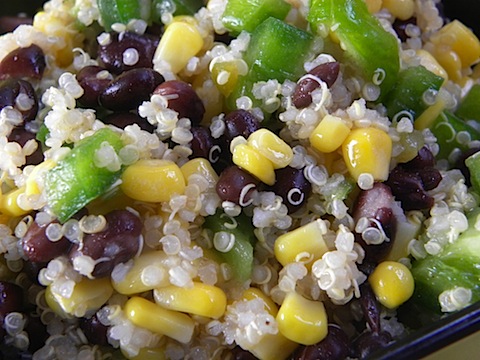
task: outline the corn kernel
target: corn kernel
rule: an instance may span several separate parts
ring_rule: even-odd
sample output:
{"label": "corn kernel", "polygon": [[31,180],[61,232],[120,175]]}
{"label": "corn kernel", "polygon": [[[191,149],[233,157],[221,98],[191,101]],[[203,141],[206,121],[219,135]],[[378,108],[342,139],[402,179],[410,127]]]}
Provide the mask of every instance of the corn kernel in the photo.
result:
{"label": "corn kernel", "polygon": [[147,291],[152,290],[157,287],[169,285],[169,275],[163,264],[167,258],[166,254],[162,251],[154,251],[143,253],[134,259],[132,267],[128,271],[119,281],[112,277],[112,284],[114,289],[121,294],[126,295],[138,294]]}
{"label": "corn kernel", "polygon": [[453,50],[460,58],[463,68],[468,67],[477,62],[480,58],[480,41],[477,37],[471,30],[458,20],[454,20],[444,26],[434,35],[432,37],[431,42],[437,45],[445,45]]}
{"label": "corn kernel", "polygon": [[340,147],[350,132],[350,128],[341,118],[331,115],[326,115],[320,122],[310,135],[310,141],[312,146],[317,150],[321,152],[328,153],[335,151]]}
{"label": "corn kernel", "polygon": [[252,147],[246,144],[238,144],[233,150],[233,163],[242,168],[266,184],[271,185],[275,184],[275,175],[274,168],[272,162]]}
{"label": "corn kernel", "polygon": [[288,358],[298,346],[297,343],[287,338],[279,332],[276,334],[267,334],[261,338],[259,342],[248,349],[256,358],[264,360],[284,360]]}
{"label": "corn kernel", "polygon": [[29,209],[25,210],[19,206],[17,201],[19,196],[25,194],[25,186],[20,188],[14,189],[1,196],[0,201],[0,212],[6,215],[14,217],[21,216],[26,214],[31,211]]}
{"label": "corn kernel", "polygon": [[418,49],[417,51],[416,49],[416,54],[420,59],[420,65],[424,66],[426,69],[439,76],[445,79],[446,80],[448,80],[448,74],[444,68],[442,67],[431,53],[423,49]]}
{"label": "corn kernel", "polygon": [[241,58],[236,60],[228,61],[218,61],[212,62],[210,67],[212,80],[217,88],[224,96],[228,96],[232,92],[236,85],[239,77],[247,74],[248,70],[247,64]]}
{"label": "corn kernel", "polygon": [[285,267],[288,263],[295,262],[298,254],[308,254],[313,257],[311,263],[322,257],[323,254],[329,250],[327,245],[323,238],[322,224],[323,220],[318,219],[300,227],[294,230],[281,235],[276,239],[274,247],[274,252],[275,256],[280,263]]}
{"label": "corn kernel", "polygon": [[59,293],[52,291],[51,285],[47,287],[46,298],[49,305],[54,311],[60,315],[65,314],[72,315],[76,317],[83,317],[85,314],[94,312],[104,305],[113,293],[113,289],[108,278],[94,279],[83,278],[80,282],[76,283],[70,296],[66,297]]}
{"label": "corn kernel", "polygon": [[216,319],[220,317],[224,314],[226,307],[227,299],[224,291],[217,287],[199,282],[194,282],[192,288],[186,288],[174,286],[168,286],[154,289],[154,299],[157,304],[167,309],[174,310]]}
{"label": "corn kernel", "polygon": [[40,194],[41,192],[40,188],[39,188],[37,180],[42,178],[43,174],[47,171],[55,167],[56,163],[53,159],[48,159],[37,165],[35,167],[29,175],[26,181],[25,195],[29,195]]}
{"label": "corn kernel", "polygon": [[293,158],[293,152],[290,146],[275,134],[268,129],[262,128],[249,135],[247,142],[248,144],[272,162],[274,169],[284,168],[289,165]]}
{"label": "corn kernel", "polygon": [[374,14],[380,11],[382,7],[382,0],[365,0],[367,7],[368,11],[372,14]]}
{"label": "corn kernel", "polygon": [[368,279],[369,283],[379,302],[386,307],[392,309],[396,308],[408,300],[412,296],[414,289],[414,282],[412,274],[406,266],[398,262],[392,261],[384,261],[378,265]]}
{"label": "corn kernel", "polygon": [[383,181],[388,178],[390,161],[392,152],[392,141],[389,135],[383,131],[373,127],[368,128],[357,128],[351,131],[349,135],[342,145],[343,158],[352,177],[357,181],[359,176],[364,173],[371,174],[376,181]]}
{"label": "corn kernel", "polygon": [[218,176],[211,164],[207,159],[200,158],[196,158],[189,161],[180,167],[184,177],[187,181],[191,175],[198,174],[204,177],[209,183],[210,187],[214,187],[218,180]]}
{"label": "corn kernel", "polygon": [[178,22],[173,22],[167,26],[164,33],[161,38],[158,46],[154,55],[154,63],[158,62],[162,60],[169,64],[173,73],[178,73],[187,65],[188,61],[202,49],[204,42],[200,33],[196,26],[186,21],[176,21]]}
{"label": "corn kernel", "polygon": [[393,16],[401,20],[406,20],[410,18],[414,15],[415,8],[415,4],[413,0],[383,0],[383,7],[387,9]]}
{"label": "corn kernel", "polygon": [[186,185],[184,177],[178,165],[171,161],[159,159],[142,159],[131,165],[126,168],[122,175],[122,180],[121,189],[126,195],[136,200],[148,202],[167,202],[175,194],[183,194]]}
{"label": "corn kernel", "polygon": [[462,77],[462,63],[460,58],[458,54],[445,46],[438,46],[432,53],[442,67],[444,68],[448,75],[449,79],[455,81],[459,81]]}
{"label": "corn kernel", "polygon": [[165,309],[158,305],[146,299],[137,296],[133,296],[125,303],[124,310],[127,318],[135,325],[149,330],[156,333],[170,337],[182,343],[187,343],[192,339],[195,323],[188,315],[175,311]]}
{"label": "corn kernel", "polygon": [[276,315],[278,311],[278,307],[273,300],[269,297],[262,291],[257,288],[251,287],[246,290],[242,293],[242,298],[248,301],[251,300],[256,299],[260,299],[264,302],[264,306],[267,311],[273,316],[277,316]]}
{"label": "corn kernel", "polygon": [[328,323],[325,308],[322,302],[310,300],[295,292],[289,292],[286,296],[282,304],[276,317],[278,325],[279,332],[289,339],[300,344],[306,345],[310,345],[318,343],[326,337],[328,330]]}
{"label": "corn kernel", "polygon": [[159,347],[157,348],[143,348],[139,350],[138,354],[134,356],[130,356],[127,352],[122,350],[122,355],[126,358],[130,360],[165,360],[167,359],[165,355],[165,348]]}
{"label": "corn kernel", "polygon": [[419,130],[423,130],[429,128],[443,111],[446,107],[447,103],[445,98],[441,96],[437,96],[435,103],[427,108],[415,121],[414,124],[415,129]]}

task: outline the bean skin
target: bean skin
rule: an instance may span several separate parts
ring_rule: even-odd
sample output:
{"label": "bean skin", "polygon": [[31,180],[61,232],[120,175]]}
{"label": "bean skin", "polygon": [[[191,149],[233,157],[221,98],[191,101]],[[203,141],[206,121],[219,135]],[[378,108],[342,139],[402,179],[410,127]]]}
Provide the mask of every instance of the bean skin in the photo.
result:
{"label": "bean skin", "polygon": [[45,56],[43,51],[38,45],[33,44],[28,47],[23,48],[21,47],[14,50],[7,55],[0,63],[0,79],[13,78],[30,78],[38,80],[42,78],[46,65]]}
{"label": "bean skin", "polygon": [[392,336],[388,332],[384,331],[377,332],[365,331],[355,339],[353,344],[354,354],[352,354],[352,357],[362,359],[367,359],[370,355],[379,350],[386,347],[393,341]]}
{"label": "bean skin", "polygon": [[422,147],[418,152],[417,156],[416,156],[411,160],[404,164],[404,166],[413,171],[414,170],[422,170],[426,168],[430,168],[435,166],[435,158],[432,152],[426,147]]}
{"label": "bean skin", "polygon": [[252,354],[248,351],[243,349],[239,346],[237,344],[232,350],[230,359],[233,360],[256,360],[257,358]]}
{"label": "bean skin", "polygon": [[112,78],[102,78],[96,77],[100,72],[106,70],[99,66],[91,65],[83,68],[78,72],[77,76],[77,80],[80,85],[83,89],[84,93],[78,100],[80,104],[86,107],[91,108],[95,108],[99,106],[99,98],[100,96],[109,84]]}
{"label": "bean skin", "polygon": [[26,257],[31,262],[47,262],[57,257],[68,253],[71,245],[70,241],[64,237],[57,241],[53,242],[49,240],[46,234],[47,225],[40,226],[37,222],[32,222],[22,240],[22,247]]}
{"label": "bean skin", "polygon": [[[312,103],[312,92],[320,86],[319,82],[311,78],[307,77],[299,81],[296,87],[292,96],[292,100],[295,107],[300,108],[304,108],[308,106]],[[320,79],[326,83],[328,87],[331,87],[336,80],[338,76],[340,68],[340,64],[337,62],[329,62],[317,66],[308,73]]]}
{"label": "bean skin", "polygon": [[36,134],[29,131],[22,126],[14,127],[8,137],[8,142],[17,142],[23,147],[27,141],[32,140],[32,139],[36,141],[38,145],[37,149],[30,155],[26,157],[26,165],[36,165],[42,162],[44,158],[42,148],[40,143],[36,139]]}
{"label": "bean skin", "polygon": [[296,169],[288,166],[286,167],[275,171],[276,177],[276,181],[271,190],[283,198],[283,203],[287,206],[289,213],[293,213],[301,208],[307,200],[311,192],[311,184],[305,177],[303,169]]}
{"label": "bean skin", "polygon": [[[3,109],[4,107],[11,106],[17,110],[22,114],[23,121],[30,121],[35,119],[38,111],[38,100],[35,92],[32,86],[28,81],[20,79],[8,79],[6,80],[0,81],[0,109]],[[29,99],[31,103],[28,107],[24,105],[20,106],[18,102],[19,96],[22,96]]]}
{"label": "bean skin", "polygon": [[4,319],[7,314],[13,312],[23,312],[24,308],[23,303],[23,291],[21,287],[13,283],[5,281],[0,281],[0,339],[4,339],[3,338],[6,332],[4,328]]}
{"label": "bean skin", "polygon": [[381,307],[375,296],[372,289],[368,282],[364,282],[360,287],[360,291],[361,295],[359,301],[365,319],[369,325],[371,331],[376,332],[380,332],[380,319]]}
{"label": "bean skin", "polygon": [[210,152],[214,145],[214,140],[208,128],[200,126],[193,126],[191,130],[193,138],[190,144],[191,150],[192,148],[192,153],[191,158],[201,158],[210,159]]}
{"label": "bean skin", "polygon": [[[245,206],[251,202],[253,194],[260,182],[254,177],[237,166],[234,165],[227,168],[221,172],[219,179],[216,185],[216,191],[222,201],[229,201],[242,206]],[[242,190],[247,186],[249,187],[248,191],[242,197]]]}
{"label": "bean skin", "polygon": [[228,143],[236,137],[238,136],[242,136],[246,138],[252,133],[260,128],[260,124],[257,118],[250,112],[246,110],[241,109],[235,110],[227,114],[224,119],[225,123],[225,131],[224,135]]}
{"label": "bean skin", "polygon": [[46,342],[50,335],[47,331],[46,327],[41,321],[39,316],[29,315],[28,314],[25,329],[29,336],[29,341],[30,341],[28,349],[29,353],[33,353],[45,345],[45,341]]}
{"label": "bean skin", "polygon": [[416,18],[412,17],[412,18],[405,20],[395,19],[394,24],[393,22],[392,26],[395,31],[401,42],[405,42],[411,37],[407,35],[406,30],[406,29],[409,24],[416,25]]}
{"label": "bean skin", "polygon": [[138,216],[127,210],[115,210],[105,215],[107,223],[106,228],[100,232],[92,234],[85,234],[81,249],[77,243],[71,249],[69,256],[72,261],[78,256],[88,256],[94,260],[102,259],[94,268],[92,275],[97,278],[109,276],[116,265],[127,261],[134,257],[139,249],[142,224]]}
{"label": "bean skin", "polygon": [[97,317],[95,313],[94,315],[89,318],[81,318],[79,321],[79,326],[90,343],[101,346],[109,346],[107,335],[108,327],[102,324]]}
{"label": "bean skin", "polygon": [[104,124],[111,124],[123,129],[127,126],[131,125],[136,124],[143,130],[153,133],[156,128],[145,119],[134,113],[130,112],[116,112],[106,116],[103,120]]}
{"label": "bean skin", "polygon": [[109,83],[100,96],[100,101],[101,105],[110,110],[115,111],[126,111],[134,109],[140,105],[144,101],[148,100],[156,87],[164,81],[164,78],[157,72],[151,69],[143,68],[138,69],[133,69],[125,72]]}
{"label": "bean skin", "polygon": [[193,126],[198,126],[203,118],[205,111],[204,104],[191,85],[183,81],[175,80],[169,80],[171,81],[166,81],[161,84],[155,89],[154,94],[158,94],[168,98],[168,108],[169,108],[177,112],[179,118],[186,118],[190,119]]}
{"label": "bean skin", "polygon": [[[120,74],[126,71],[136,68],[152,68],[153,66],[152,60],[159,41],[159,37],[147,34],[142,35],[127,31],[120,33],[113,32],[109,33],[112,40],[106,45],[100,45],[98,49],[98,56],[101,63],[105,68],[114,74]],[[124,52],[129,49],[135,49],[138,54],[138,62],[130,65],[124,63]]]}

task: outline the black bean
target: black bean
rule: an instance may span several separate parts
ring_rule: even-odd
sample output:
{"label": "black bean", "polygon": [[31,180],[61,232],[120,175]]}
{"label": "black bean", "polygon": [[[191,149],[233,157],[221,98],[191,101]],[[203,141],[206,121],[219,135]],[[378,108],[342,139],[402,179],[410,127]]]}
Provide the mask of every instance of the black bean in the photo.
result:
{"label": "black bean", "polygon": [[22,146],[24,146],[26,142],[32,139],[36,141],[38,145],[36,150],[33,153],[26,157],[26,165],[36,165],[42,162],[44,158],[42,148],[40,142],[36,138],[36,134],[29,131],[23,126],[19,126],[14,128],[13,128],[11,132],[8,137],[8,142],[13,142],[13,141],[18,143]]}
{"label": "black bean", "polygon": [[92,273],[94,277],[102,277],[109,276],[116,265],[127,261],[134,257],[139,249],[142,224],[138,216],[127,210],[115,210],[105,215],[107,224],[105,229],[97,233],[84,235],[81,248],[77,243],[72,247],[69,256],[72,261],[78,256],[87,256],[95,260],[102,259],[95,267]]}
{"label": "black bean", "polygon": [[5,281],[0,281],[0,341],[5,334],[4,323],[4,319],[7,314],[13,312],[23,312],[24,308],[23,304],[23,289],[19,286],[13,283]]}
{"label": "black bean", "polygon": [[95,313],[94,315],[89,318],[81,318],[79,321],[79,326],[90,343],[101,346],[105,346],[109,345],[108,340],[107,334],[108,330],[108,326],[103,325],[99,320]]}
{"label": "black bean", "polygon": [[260,128],[260,123],[258,119],[250,112],[246,110],[240,109],[239,110],[235,110],[227,114],[224,119],[225,123],[225,131],[224,136],[228,144],[237,136],[242,136],[246,138],[252,133]]}
{"label": "black bean", "polygon": [[349,355],[349,340],[347,335],[337,324],[329,324],[327,336],[323,340],[316,344],[307,346],[302,346],[295,351],[291,359],[294,360],[315,360],[319,359],[326,360],[343,360]]}
{"label": "black bean", "polygon": [[422,182],[424,190],[428,191],[433,189],[437,187],[441,181],[442,180],[442,176],[438,169],[432,168],[427,168],[425,169],[417,172]]}
{"label": "black bean", "polygon": [[248,351],[243,349],[239,346],[237,344],[231,351],[231,355],[230,359],[233,360],[255,360],[257,359],[253,354]]}
{"label": "black bean", "polygon": [[368,282],[364,282],[360,287],[360,291],[361,295],[359,299],[359,302],[365,319],[369,325],[371,332],[380,332],[380,327],[381,307],[372,289]]}
{"label": "black bean", "polygon": [[213,163],[217,158],[218,157],[211,158],[211,152],[213,147],[215,143],[210,131],[208,128],[200,126],[193,126],[191,130],[193,138],[190,144],[192,151],[191,158],[204,158],[209,160]]}
{"label": "black bean", "polygon": [[17,15],[19,16],[11,16],[5,15],[7,16],[0,16],[0,34],[2,34],[12,32],[19,26],[24,24],[28,25],[32,25],[33,21],[32,17]]}
{"label": "black bean", "polygon": [[33,44],[28,47],[22,48],[18,48],[9,53],[0,63],[0,79],[13,78],[24,78],[41,79],[43,75],[46,65],[45,56],[43,50],[38,46]]}
{"label": "black bean", "polygon": [[57,241],[50,241],[46,234],[46,230],[49,224],[47,224],[40,226],[37,222],[32,222],[22,240],[22,247],[26,257],[31,262],[47,262],[61,255],[67,254],[71,245],[70,241],[64,237]]}
{"label": "black bean", "polygon": [[30,313],[27,317],[27,321],[25,329],[28,334],[29,338],[29,344],[28,351],[33,353],[45,345],[45,343],[50,336],[45,325],[41,321],[40,317]]}
{"label": "black bean", "polygon": [[166,81],[161,84],[155,89],[154,94],[158,94],[164,96],[168,99],[168,108],[169,108],[177,112],[179,118],[186,118],[190,119],[193,126],[199,125],[205,113],[205,108],[202,101],[191,85],[183,81],[175,80],[169,80],[171,81]]}
{"label": "black bean", "polygon": [[81,105],[91,108],[95,108],[99,106],[99,97],[110,83],[111,79],[110,77],[100,77],[96,76],[101,72],[106,70],[99,66],[90,65],[83,68],[79,71],[76,77],[78,82],[83,89],[84,93],[78,100]]}
{"label": "black bean", "polygon": [[[128,70],[136,68],[152,68],[153,66],[152,60],[159,41],[159,37],[147,34],[139,34],[129,31],[120,33],[113,32],[109,33],[112,40],[106,45],[100,45],[98,49],[98,54],[101,64],[110,71],[115,74],[120,74]],[[135,49],[138,54],[138,61],[132,64],[124,62],[124,53],[130,49]]]}
{"label": "black bean", "polygon": [[221,172],[219,179],[216,185],[216,191],[222,201],[229,201],[242,206],[245,206],[251,202],[253,194],[260,182],[254,177],[234,164]]}
{"label": "black bean", "polygon": [[141,117],[137,114],[130,112],[116,112],[106,116],[103,120],[104,124],[111,124],[123,129],[127,126],[131,125],[136,124],[143,130],[153,133],[155,129],[155,127],[147,121],[147,119]]}
{"label": "black bean", "polygon": [[389,345],[393,341],[392,337],[389,333],[385,331],[375,332],[365,331],[355,339],[353,346],[354,352],[353,356],[360,359],[365,359],[375,352]]}
{"label": "black bean", "polygon": [[[298,108],[303,108],[309,106],[312,102],[312,98],[311,93],[320,86],[319,82],[311,78],[307,77],[299,81],[292,96],[292,100],[294,105]],[[336,80],[338,76],[340,68],[340,64],[337,62],[328,62],[323,64],[319,65],[314,68],[308,73],[320,79],[326,83],[328,87],[331,87]]]}
{"label": "black bean", "polygon": [[138,69],[134,69],[124,72],[115,79],[111,81],[100,96],[100,101],[101,105],[110,110],[115,111],[126,111],[134,109],[140,105],[144,101],[148,100],[150,96],[158,85],[164,81],[163,77],[157,72],[151,69],[145,68]]}
{"label": "black bean", "polygon": [[415,170],[422,170],[426,168],[430,168],[435,166],[435,158],[433,154],[428,148],[424,146],[418,152],[417,156],[403,165],[405,167],[412,171]]}
{"label": "black bean", "polygon": [[466,159],[479,151],[480,151],[480,147],[474,147],[470,149],[469,149],[461,154],[461,155],[456,161],[454,165],[454,168],[456,168],[460,170],[465,178],[465,184],[470,187],[471,185],[471,181],[470,177],[471,175],[470,171],[466,165],[465,162]]}
{"label": "black bean", "polygon": [[300,209],[306,202],[311,192],[311,184],[304,175],[304,169],[296,169],[289,166],[275,171],[276,177],[276,181],[272,188],[272,190],[283,199],[283,202],[287,207],[290,214]]}
{"label": "black bean", "polygon": [[393,28],[397,34],[401,42],[405,42],[411,37],[406,34],[406,29],[408,25],[413,24],[411,25],[416,25],[416,18],[413,17],[406,20],[395,19],[394,23],[392,25]]}
{"label": "black bean", "polygon": [[32,86],[28,81],[20,79],[8,79],[6,80],[0,81],[0,110],[7,106],[11,106],[20,112],[24,121],[30,121],[35,119],[38,111],[38,100],[35,92]]}
{"label": "black bean", "polygon": [[38,278],[40,271],[48,265],[48,262],[41,262],[25,261],[23,267],[23,272],[27,275],[29,280],[33,283],[40,285]]}

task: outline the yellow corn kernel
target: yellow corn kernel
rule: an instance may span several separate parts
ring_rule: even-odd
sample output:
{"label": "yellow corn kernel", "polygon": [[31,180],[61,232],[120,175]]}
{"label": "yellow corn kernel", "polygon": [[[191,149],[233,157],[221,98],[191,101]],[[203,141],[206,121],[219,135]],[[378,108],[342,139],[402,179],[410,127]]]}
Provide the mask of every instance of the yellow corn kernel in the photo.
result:
{"label": "yellow corn kernel", "polygon": [[434,56],[429,52],[423,49],[418,49],[417,51],[416,49],[416,54],[420,59],[420,65],[424,66],[426,69],[439,76],[445,79],[446,80],[448,80],[448,74],[445,70],[438,62]]}
{"label": "yellow corn kernel", "polygon": [[397,261],[402,258],[407,258],[409,254],[408,246],[412,239],[417,238],[423,225],[422,220],[415,216],[408,216],[406,221],[398,221],[397,224],[395,239],[393,243],[392,247],[387,256],[386,259],[387,260]]}
{"label": "yellow corn kernel", "polygon": [[274,169],[284,168],[289,165],[293,158],[293,151],[289,145],[279,137],[268,129],[262,128],[249,135],[247,143],[249,145],[260,153],[272,162]]}
{"label": "yellow corn kernel", "polygon": [[275,302],[262,291],[257,288],[251,287],[244,291],[242,295],[242,299],[249,301],[255,299],[259,299],[263,300],[265,309],[273,316],[277,316],[276,315],[278,311],[278,307]]}
{"label": "yellow corn kernel", "polygon": [[164,33],[161,38],[158,46],[154,55],[154,64],[160,61],[164,61],[169,64],[173,73],[178,73],[187,65],[188,61],[202,49],[204,41],[199,31],[195,25],[185,21],[176,21],[178,22],[173,22],[167,26]]}
{"label": "yellow corn kernel", "polygon": [[462,77],[462,63],[460,58],[458,54],[445,46],[438,46],[432,53],[442,67],[444,68],[448,75],[449,79],[455,81],[459,81]]}
{"label": "yellow corn kernel", "polygon": [[444,45],[452,49],[460,58],[463,68],[468,67],[477,62],[480,58],[480,41],[474,33],[466,26],[461,22],[457,20],[453,20],[441,28],[431,39],[432,43],[438,46]]}
{"label": "yellow corn kernel", "polygon": [[228,96],[232,92],[236,85],[239,77],[240,76],[246,75],[248,71],[248,67],[244,60],[240,59],[229,61],[212,61],[210,67],[211,73],[211,77],[214,83],[217,88],[224,96]]}
{"label": "yellow corn kernel", "polygon": [[295,292],[289,292],[286,296],[280,308],[276,318],[278,325],[279,332],[289,339],[300,344],[307,345],[316,344],[325,338],[328,332],[328,323],[327,316],[324,305],[321,301],[310,300]]}
{"label": "yellow corn kernel", "polygon": [[388,308],[393,309],[404,303],[412,296],[414,289],[414,282],[412,274],[406,266],[396,261],[384,261],[378,265],[369,277],[368,280],[377,299],[381,304]]}
{"label": "yellow corn kernel", "polygon": [[284,360],[288,358],[298,346],[297,343],[285,337],[282,333],[278,332],[277,334],[267,334],[261,338],[259,342],[247,350],[259,359],[266,360]]}
{"label": "yellow corn kernel", "polygon": [[0,198],[0,212],[5,215],[15,217],[25,215],[32,210],[26,209],[28,210],[23,209],[19,206],[17,201],[19,196],[25,194],[25,186],[20,188],[14,189],[4,194]]}
{"label": "yellow corn kernel", "polygon": [[133,296],[125,303],[124,310],[127,318],[135,325],[149,330],[155,333],[168,336],[182,343],[187,343],[191,340],[195,326],[195,322],[188,315],[175,311],[165,309],[158,305],[146,299],[137,296]]}
{"label": "yellow corn kernel", "polygon": [[122,350],[122,355],[126,358],[130,360],[165,360],[167,359],[165,355],[165,348],[159,347],[157,348],[143,348],[139,350],[138,354],[134,356],[130,356],[127,352]]}
{"label": "yellow corn kernel", "polygon": [[368,11],[372,14],[376,13],[380,11],[382,7],[382,0],[365,0],[367,7]]}
{"label": "yellow corn kernel", "polygon": [[83,278],[80,282],[76,283],[70,296],[66,297],[59,293],[51,289],[52,285],[48,286],[46,292],[46,298],[47,302],[52,309],[61,316],[65,314],[77,317],[82,317],[87,313],[91,313],[97,310],[103,305],[104,305],[113,293],[113,289],[109,278],[93,279]]}
{"label": "yellow corn kernel", "polygon": [[310,265],[316,260],[321,258],[323,254],[329,250],[327,245],[323,238],[323,228],[322,224],[323,220],[318,219],[287,233],[280,235],[275,242],[274,249],[274,253],[277,260],[284,266],[291,262],[295,262],[298,256],[307,257],[311,257]]}
{"label": "yellow corn kernel", "polygon": [[415,7],[414,0],[383,0],[383,7],[387,9],[393,16],[401,20],[406,20],[410,18],[414,15]]}
{"label": "yellow corn kernel", "polygon": [[132,266],[119,282],[118,280],[112,279],[112,284],[114,289],[121,294],[128,295],[138,294],[147,291],[152,290],[157,287],[169,285],[169,275],[163,264],[167,258],[166,254],[162,251],[153,251],[144,253],[134,259]]}
{"label": "yellow corn kernel", "polygon": [[121,189],[126,195],[136,200],[148,202],[167,202],[175,194],[183,194],[186,185],[184,177],[179,167],[173,161],[158,159],[142,159],[131,165],[126,168],[122,175],[122,180]]}
{"label": "yellow corn kernel", "polygon": [[245,144],[239,144],[233,148],[233,163],[242,168],[266,184],[271,185],[275,184],[275,174],[274,170],[273,163],[255,149],[249,145]]}
{"label": "yellow corn kernel", "polygon": [[310,135],[310,141],[312,146],[317,150],[321,152],[328,153],[335,151],[340,147],[350,132],[350,127],[339,117],[331,115],[326,115],[320,122]]}
{"label": "yellow corn kernel", "polygon": [[414,124],[415,129],[419,130],[423,130],[429,128],[443,111],[446,107],[447,102],[445,97],[440,92],[436,99],[435,103],[427,108],[415,121]]}
{"label": "yellow corn kernel", "polygon": [[40,194],[41,192],[40,188],[39,188],[37,180],[42,178],[45,172],[55,167],[56,163],[53,159],[48,159],[35,166],[31,173],[29,175],[26,181],[25,193],[27,196],[31,195]]}
{"label": "yellow corn kernel", "polygon": [[389,135],[385,132],[379,129],[372,127],[367,128],[357,128],[351,131],[347,138],[342,145],[343,158],[352,177],[357,181],[359,176],[364,173],[371,174],[376,181],[383,181],[388,178],[390,161],[392,152],[392,141]]}
{"label": "yellow corn kernel", "polygon": [[185,179],[188,180],[191,175],[197,174],[203,176],[208,182],[211,187],[214,187],[217,182],[219,177],[208,160],[203,158],[197,158],[190,160],[181,166],[181,170]]}
{"label": "yellow corn kernel", "polygon": [[192,288],[186,288],[174,286],[173,285],[154,289],[154,299],[157,304],[169,310],[174,310],[216,319],[222,316],[226,310],[227,299],[224,291],[217,287],[199,282],[194,282]]}

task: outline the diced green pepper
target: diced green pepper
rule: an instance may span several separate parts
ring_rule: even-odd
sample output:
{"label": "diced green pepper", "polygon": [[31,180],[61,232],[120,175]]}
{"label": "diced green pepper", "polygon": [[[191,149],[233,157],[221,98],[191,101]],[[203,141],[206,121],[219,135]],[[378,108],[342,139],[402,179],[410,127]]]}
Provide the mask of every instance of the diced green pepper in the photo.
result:
{"label": "diced green pepper", "polygon": [[240,97],[245,95],[250,97],[256,106],[261,106],[260,102],[253,97],[252,90],[253,86],[256,82],[274,79],[283,82],[288,79],[294,81],[298,80],[305,72],[303,65],[311,56],[313,40],[313,36],[309,33],[286,23],[276,18],[270,17],[259,25],[252,34],[244,59],[248,66],[249,70],[247,75],[240,77],[238,82],[234,90],[227,100],[228,108],[235,109],[235,100]]}
{"label": "diced green pepper", "polygon": [[273,17],[284,20],[290,10],[291,5],[282,0],[228,0],[222,18],[223,25],[233,36],[237,36],[242,30],[252,33],[257,26],[269,17]]}
{"label": "diced green pepper", "polygon": [[235,278],[240,281],[245,281],[250,279],[253,266],[253,251],[256,237],[253,232],[254,228],[249,217],[242,214],[234,218],[230,217],[221,211],[217,211],[215,215],[209,216],[205,218],[204,228],[211,230],[213,233],[224,232],[232,234],[235,238],[235,242],[231,250],[225,252],[215,251],[220,258],[232,268]]}
{"label": "diced green pepper", "polygon": [[204,0],[153,0],[152,5],[152,21],[160,23],[161,21],[161,17],[164,12],[171,10],[171,7],[175,7],[173,13],[175,16],[180,15],[194,15],[200,8],[204,6]]}
{"label": "diced green pepper", "polygon": [[480,213],[480,209],[476,209],[472,213],[468,214],[469,226],[467,230],[461,234],[457,240],[451,244],[448,244],[440,254],[428,256],[424,259],[414,261],[412,265],[412,271],[415,281],[415,291],[413,296],[413,300],[434,311],[440,311],[440,306],[438,300],[439,295],[443,292],[458,287],[463,287],[472,290],[472,303],[476,301],[480,300],[480,231],[474,226]]}
{"label": "diced green pepper", "polygon": [[313,31],[321,34],[326,30],[330,30],[332,42],[339,41],[341,49],[345,52],[346,64],[351,66],[353,70],[359,72],[366,82],[379,84],[381,90],[380,99],[393,87],[396,81],[400,67],[398,42],[395,36],[386,31],[375,16],[369,13],[364,0],[310,0],[310,11],[307,17]]}
{"label": "diced green pepper", "polygon": [[433,95],[439,90],[445,80],[428,70],[423,66],[418,66],[410,67],[400,72],[398,79],[393,89],[389,92],[384,101],[388,114],[391,119],[397,114],[402,111],[406,111],[410,113],[414,119],[418,118],[429,106],[423,99],[424,94],[431,91]]}
{"label": "diced green pepper", "polygon": [[466,120],[473,120],[480,121],[480,84],[474,84],[467,94],[463,99],[459,105],[455,113],[458,116]]}
{"label": "diced green pepper", "polygon": [[480,152],[476,152],[476,153],[472,155],[465,160],[465,164],[467,167],[470,173],[470,180],[472,185],[474,189],[477,194],[480,194]]}
{"label": "diced green pepper", "polygon": [[102,22],[105,30],[110,31],[113,24],[116,23],[128,24],[129,21],[133,19],[142,19],[148,22],[150,21],[151,7],[151,0],[97,0],[97,4]]}
{"label": "diced green pepper", "polygon": [[94,134],[78,142],[68,155],[63,159],[52,169],[46,173],[45,180],[45,186],[48,205],[62,224],[92,200],[98,197],[104,193],[119,179],[122,169],[112,171],[106,167],[97,167],[94,162],[96,152],[106,143],[112,147],[116,153],[124,146],[120,134],[108,128],[104,128],[99,130]]}
{"label": "diced green pepper", "polygon": [[430,127],[430,129],[437,139],[437,142],[439,146],[439,152],[436,157],[439,159],[448,159],[453,150],[458,149],[464,151],[468,149],[469,142],[475,140],[480,140],[480,132],[462,119],[447,111],[444,111],[433,123]]}

